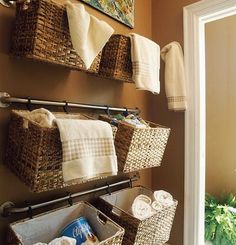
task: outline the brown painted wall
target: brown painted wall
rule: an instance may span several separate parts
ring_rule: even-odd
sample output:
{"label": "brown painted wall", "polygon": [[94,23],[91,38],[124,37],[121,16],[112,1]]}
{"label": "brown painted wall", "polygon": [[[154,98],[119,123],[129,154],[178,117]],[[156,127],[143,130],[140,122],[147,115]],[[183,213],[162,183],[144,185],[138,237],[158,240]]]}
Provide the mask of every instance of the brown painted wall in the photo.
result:
{"label": "brown painted wall", "polygon": [[[164,80],[163,76],[164,72],[164,65],[161,61],[161,92],[160,96],[150,98],[149,103],[149,113],[150,119],[159,123],[171,127],[171,134],[162,164],[162,167],[154,169],[152,173],[153,189],[163,189],[169,191],[179,202],[170,241],[170,245],[179,245],[183,244],[183,224],[184,202],[184,113],[178,112],[172,112],[168,111],[164,88]],[[164,0],[154,1],[152,7],[152,17],[153,39],[162,47],[172,41],[179,41],[183,46],[183,7],[198,1],[195,0],[177,0],[179,1]]]}
{"label": "brown painted wall", "polygon": [[[44,99],[77,101],[86,103],[107,104],[130,107],[139,107],[142,111],[142,116],[147,117],[147,92],[136,91],[133,84],[127,84],[116,81],[102,79],[76,71],[71,71],[60,67],[43,64],[34,63],[27,61],[10,58],[8,54],[12,24],[14,17],[14,9],[8,9],[0,6],[0,90],[9,92],[12,96],[27,96],[36,97]],[[21,205],[26,200],[37,201],[50,199],[62,195],[69,190],[74,192],[79,190],[86,189],[88,185],[83,185],[61,190],[40,194],[31,194],[26,187],[3,165],[1,159],[0,164],[0,204],[9,200]],[[136,0],[135,15],[135,27],[132,31],[151,38],[152,34],[151,15],[152,15],[151,6],[151,0]],[[6,109],[0,109],[0,160],[4,152],[4,145],[6,138],[6,133],[9,111]],[[127,33],[132,30],[97,11],[91,8],[86,6],[89,12],[106,21],[113,26],[117,33]],[[151,170],[141,172],[141,184],[151,187]],[[0,217],[0,244],[4,244],[3,239],[8,220]],[[88,184],[93,186],[96,184],[92,183]]]}
{"label": "brown painted wall", "polygon": [[206,111],[206,184],[206,191],[209,193],[220,197],[223,192],[235,192],[236,180],[236,171],[235,167],[236,161],[235,149],[236,141],[236,130],[235,126],[236,114],[235,108],[236,104],[236,99],[235,95],[236,91],[236,73],[235,69],[236,63],[236,58],[235,54],[236,50],[235,46],[236,40],[236,31],[235,27],[236,21],[236,15],[211,22],[206,25]]}

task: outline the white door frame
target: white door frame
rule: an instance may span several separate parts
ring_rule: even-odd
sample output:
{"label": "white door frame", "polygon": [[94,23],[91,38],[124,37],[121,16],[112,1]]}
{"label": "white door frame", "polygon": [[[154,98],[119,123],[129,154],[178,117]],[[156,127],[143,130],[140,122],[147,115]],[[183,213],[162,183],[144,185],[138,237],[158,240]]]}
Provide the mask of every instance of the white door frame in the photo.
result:
{"label": "white door frame", "polygon": [[184,40],[185,62],[187,81],[187,88],[188,108],[185,114],[185,175],[184,226],[184,245],[204,245],[204,221],[205,187],[205,140],[206,136],[205,127],[205,113],[206,109],[205,100],[205,24],[212,21],[236,14],[236,0],[202,0],[191,5],[184,7]]}

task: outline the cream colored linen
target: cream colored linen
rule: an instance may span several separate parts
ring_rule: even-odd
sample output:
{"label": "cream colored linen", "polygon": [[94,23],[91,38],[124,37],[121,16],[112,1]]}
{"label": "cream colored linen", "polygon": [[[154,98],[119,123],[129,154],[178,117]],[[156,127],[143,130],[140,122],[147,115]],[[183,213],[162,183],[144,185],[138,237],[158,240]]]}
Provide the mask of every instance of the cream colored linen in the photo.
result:
{"label": "cream colored linen", "polygon": [[87,70],[90,67],[96,56],[97,56],[111,36],[114,31],[114,29],[109,25],[106,22],[102,21],[91,15],[86,11],[83,4],[79,3],[72,3],[69,1],[66,2],[66,7],[69,25],[70,33],[72,41],[73,47],[84,62]]}
{"label": "cream colored linen", "polygon": [[[57,238],[51,241],[48,245],[72,245],[76,245],[76,239],[68,237],[62,236],[64,237]],[[47,245],[46,243],[36,243],[33,245]]]}
{"label": "cream colored linen", "polygon": [[[27,114],[26,113],[26,118],[37,123],[42,127],[48,127],[48,128],[52,127],[54,123],[55,117],[51,112],[46,109],[42,108],[38,109],[36,109],[32,111]],[[28,127],[28,123],[29,122],[25,121],[23,126],[26,128]]]}
{"label": "cream colored linen", "polygon": [[159,71],[160,67],[160,49],[159,45],[149,39],[134,33],[129,34],[131,41],[131,55],[133,74],[132,78],[134,81],[137,89],[142,90],[147,90],[157,95],[160,91]]}
{"label": "cream colored linen", "polygon": [[183,56],[183,52],[180,44],[179,43],[174,41],[162,48],[161,52],[161,56],[163,60],[165,63],[165,89],[168,102],[168,108],[169,110],[178,111],[185,111],[187,107],[186,94],[186,82],[184,64]]}
{"label": "cream colored linen", "polygon": [[62,143],[63,155],[63,162],[62,164],[63,176],[65,183],[74,179],[87,179],[102,176],[113,175],[117,174],[117,158],[115,152],[112,130],[110,124],[97,120],[88,120],[66,119],[55,119],[58,126]]}

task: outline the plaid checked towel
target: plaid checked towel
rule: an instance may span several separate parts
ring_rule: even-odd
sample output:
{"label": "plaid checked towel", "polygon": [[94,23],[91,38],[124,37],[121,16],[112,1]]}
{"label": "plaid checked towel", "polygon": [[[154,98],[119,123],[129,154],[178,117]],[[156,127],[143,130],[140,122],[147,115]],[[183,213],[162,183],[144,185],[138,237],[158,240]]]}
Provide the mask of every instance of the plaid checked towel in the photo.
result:
{"label": "plaid checked towel", "polygon": [[65,182],[75,179],[86,179],[104,176],[113,175],[117,173],[117,158],[115,152],[112,130],[111,125],[103,121],[95,120],[62,119],[56,119],[56,122],[59,129],[63,153],[63,164],[62,162],[63,177]]}

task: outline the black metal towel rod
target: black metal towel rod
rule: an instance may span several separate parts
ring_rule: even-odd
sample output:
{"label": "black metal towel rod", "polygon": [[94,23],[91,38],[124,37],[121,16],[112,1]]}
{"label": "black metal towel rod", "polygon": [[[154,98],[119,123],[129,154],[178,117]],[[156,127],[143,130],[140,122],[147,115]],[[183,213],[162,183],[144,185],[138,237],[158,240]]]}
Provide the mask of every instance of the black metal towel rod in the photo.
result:
{"label": "black metal towel rod", "polygon": [[92,189],[75,193],[73,194],[67,194],[66,196],[52,200],[42,203],[31,205],[30,204],[26,207],[17,208],[13,202],[9,201],[8,201],[4,203],[0,206],[0,213],[3,217],[7,217],[13,214],[22,213],[31,213],[31,214],[28,215],[32,218],[32,209],[33,210],[44,207],[61,202],[66,201],[68,201],[72,206],[72,199],[78,197],[90,194],[96,192],[104,190],[108,190],[109,194],[110,192],[110,188],[121,185],[128,184],[132,184],[132,182],[136,181],[139,179],[139,175],[136,175],[131,178],[110,184],[106,183],[106,185]]}
{"label": "black metal towel rod", "polygon": [[85,109],[89,109],[102,110],[111,111],[124,112],[126,111],[137,114],[141,111],[137,108],[133,109],[121,107],[116,107],[105,105],[98,105],[86,104],[69,102],[61,101],[54,101],[35,99],[31,99],[30,97],[26,98],[11,97],[8,93],[4,92],[0,92],[0,108],[4,108],[10,106],[11,103],[29,104],[36,105],[55,106],[68,107],[72,107]]}

